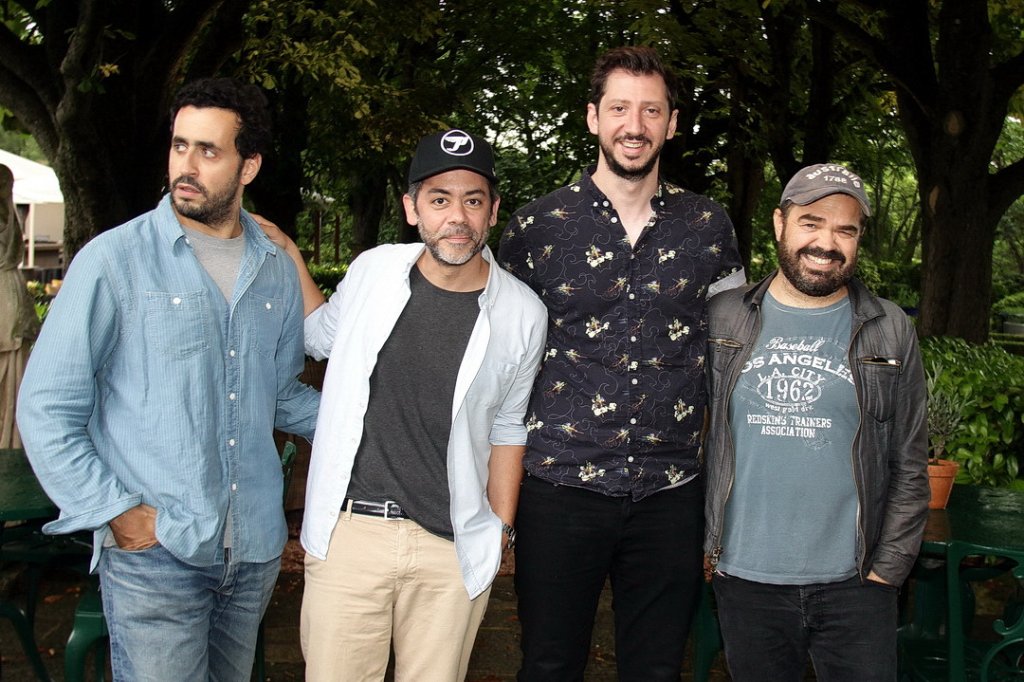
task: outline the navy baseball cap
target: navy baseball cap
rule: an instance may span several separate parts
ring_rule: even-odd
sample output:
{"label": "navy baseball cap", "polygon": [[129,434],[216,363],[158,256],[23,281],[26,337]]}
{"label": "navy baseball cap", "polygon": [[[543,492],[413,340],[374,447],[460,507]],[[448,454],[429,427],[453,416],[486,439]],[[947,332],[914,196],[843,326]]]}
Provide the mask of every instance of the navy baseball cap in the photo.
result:
{"label": "navy baseball cap", "polygon": [[441,173],[457,169],[466,169],[482,175],[492,181],[497,182],[494,166],[494,156],[490,145],[484,139],[458,129],[453,129],[433,134],[422,139],[419,143],[409,169],[408,182],[411,184]]}
{"label": "navy baseball cap", "polygon": [[858,202],[865,216],[871,217],[871,209],[863,182],[860,177],[843,166],[836,164],[816,164],[804,168],[794,175],[783,191],[780,201],[780,207],[790,202],[801,206],[810,204],[832,194],[843,193],[855,198]]}

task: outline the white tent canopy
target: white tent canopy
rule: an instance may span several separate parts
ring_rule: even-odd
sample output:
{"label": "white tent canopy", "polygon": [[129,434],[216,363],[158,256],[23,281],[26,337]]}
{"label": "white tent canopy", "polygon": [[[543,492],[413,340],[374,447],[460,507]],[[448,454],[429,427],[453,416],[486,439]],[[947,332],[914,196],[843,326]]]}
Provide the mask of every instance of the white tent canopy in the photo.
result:
{"label": "white tent canopy", "polygon": [[0,149],[0,163],[9,167],[15,178],[13,192],[15,204],[28,207],[24,228],[27,245],[24,267],[31,268],[41,265],[48,268],[59,264],[64,224],[64,199],[55,173],[52,168]]}

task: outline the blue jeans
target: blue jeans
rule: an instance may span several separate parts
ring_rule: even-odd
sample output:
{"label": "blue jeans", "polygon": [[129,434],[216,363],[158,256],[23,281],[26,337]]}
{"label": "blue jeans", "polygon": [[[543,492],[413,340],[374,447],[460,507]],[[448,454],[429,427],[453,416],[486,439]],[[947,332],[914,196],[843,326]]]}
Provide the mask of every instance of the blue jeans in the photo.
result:
{"label": "blue jeans", "polygon": [[549,484],[527,476],[522,488],[516,521],[517,532],[515,581],[522,634],[523,663],[517,678],[522,682],[583,681],[597,604],[607,577],[612,587],[618,679],[624,682],[679,681],[690,623],[699,592],[702,571],[703,487],[700,479],[674,489],[658,492],[638,502],[626,497],[610,497],[591,491]]}
{"label": "blue jeans", "polygon": [[726,658],[730,674],[735,682],[799,682],[803,680],[809,654],[818,682],[894,682],[897,672],[897,588],[867,581],[862,584],[858,577],[835,583],[804,585],[775,585],[753,582],[716,572],[713,582]]}
{"label": "blue jeans", "polygon": [[114,680],[137,682],[176,680],[247,682],[251,676],[258,626],[272,594],[280,567],[280,559],[261,564],[230,562],[230,550],[225,550],[225,564],[198,568],[181,562],[159,545],[142,551],[126,551],[115,548],[104,548],[99,567],[102,599],[111,641],[111,662]]}

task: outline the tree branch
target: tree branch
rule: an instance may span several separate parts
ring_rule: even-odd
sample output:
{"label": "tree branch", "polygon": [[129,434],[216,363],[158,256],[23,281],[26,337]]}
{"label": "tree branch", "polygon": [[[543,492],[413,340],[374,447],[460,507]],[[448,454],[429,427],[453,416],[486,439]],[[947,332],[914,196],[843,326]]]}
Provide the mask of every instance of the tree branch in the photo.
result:
{"label": "tree branch", "polygon": [[1001,169],[994,174],[990,175],[988,185],[989,193],[987,209],[994,225],[1002,217],[1012,204],[1024,194],[1024,159],[1020,159],[1014,163]]}

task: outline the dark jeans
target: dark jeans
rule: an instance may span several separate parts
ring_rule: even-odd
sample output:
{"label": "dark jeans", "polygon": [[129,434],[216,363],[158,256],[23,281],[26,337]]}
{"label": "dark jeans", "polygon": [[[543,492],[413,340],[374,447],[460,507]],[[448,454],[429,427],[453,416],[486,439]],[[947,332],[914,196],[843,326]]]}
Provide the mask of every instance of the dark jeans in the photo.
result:
{"label": "dark jeans", "polygon": [[702,571],[703,499],[702,481],[696,480],[678,488],[661,491],[638,502],[570,487],[556,486],[526,477],[518,506],[515,582],[524,658],[518,677],[519,682],[583,681],[597,604],[606,579],[611,577],[618,675],[621,682],[678,682],[692,614],[697,601]]}
{"label": "dark jeans", "polygon": [[754,582],[716,573],[713,582],[721,630],[729,672],[735,682],[799,682],[803,680],[809,653],[818,682],[892,682],[897,678],[897,588],[867,581],[862,584],[857,576],[839,583],[804,585],[773,585]]}

